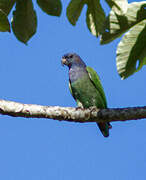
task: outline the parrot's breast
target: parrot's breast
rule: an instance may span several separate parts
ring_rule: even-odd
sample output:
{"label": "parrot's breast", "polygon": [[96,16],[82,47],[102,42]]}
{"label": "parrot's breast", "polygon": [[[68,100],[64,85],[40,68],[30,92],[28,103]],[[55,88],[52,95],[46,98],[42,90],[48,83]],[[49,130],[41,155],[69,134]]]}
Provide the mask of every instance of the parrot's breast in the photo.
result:
{"label": "parrot's breast", "polygon": [[102,108],[104,108],[104,105],[101,97],[99,93],[91,81],[88,75],[89,74],[87,74],[82,77],[77,79],[76,81],[72,82],[71,83],[71,87],[73,95],[75,98],[75,99],[79,100],[82,104],[84,108],[88,108],[89,107],[94,106]]}

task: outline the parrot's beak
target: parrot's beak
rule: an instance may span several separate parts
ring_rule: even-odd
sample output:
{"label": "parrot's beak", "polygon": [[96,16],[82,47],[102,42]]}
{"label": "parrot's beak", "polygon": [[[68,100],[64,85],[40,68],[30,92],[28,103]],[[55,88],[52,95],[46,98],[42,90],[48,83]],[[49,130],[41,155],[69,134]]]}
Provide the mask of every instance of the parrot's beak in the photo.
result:
{"label": "parrot's beak", "polygon": [[61,61],[62,66],[67,65],[68,65],[67,60],[63,57]]}

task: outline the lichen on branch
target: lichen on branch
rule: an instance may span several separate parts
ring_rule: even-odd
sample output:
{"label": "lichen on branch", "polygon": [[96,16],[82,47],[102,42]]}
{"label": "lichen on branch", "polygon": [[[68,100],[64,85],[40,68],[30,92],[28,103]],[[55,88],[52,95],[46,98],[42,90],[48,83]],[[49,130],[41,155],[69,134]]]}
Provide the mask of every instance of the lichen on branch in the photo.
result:
{"label": "lichen on branch", "polygon": [[89,122],[105,122],[124,121],[129,120],[146,119],[146,106],[140,107],[119,108],[98,109],[96,107],[92,107],[87,109],[69,107],[49,106],[44,106],[32,104],[24,104],[16,102],[3,100],[0,100],[0,114],[16,117],[35,118],[44,118],[57,120],[62,121],[78,122],[82,123]]}

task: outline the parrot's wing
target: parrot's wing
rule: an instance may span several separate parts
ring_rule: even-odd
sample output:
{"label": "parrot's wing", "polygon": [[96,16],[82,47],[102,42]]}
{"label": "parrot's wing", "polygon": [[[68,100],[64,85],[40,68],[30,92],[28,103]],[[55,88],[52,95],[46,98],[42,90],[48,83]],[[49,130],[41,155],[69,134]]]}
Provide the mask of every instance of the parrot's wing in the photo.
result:
{"label": "parrot's wing", "polygon": [[69,82],[69,88],[70,92],[75,100],[78,106],[79,107],[83,108],[83,106],[81,102],[77,99],[75,97],[73,94],[70,81]]}
{"label": "parrot's wing", "polygon": [[[97,71],[95,71],[90,67],[86,67],[87,71],[89,75],[90,79],[100,94],[103,100],[105,107],[106,109],[107,107],[107,103],[106,98],[101,82],[99,77],[96,72]],[[109,136],[109,129],[113,127],[109,124],[111,123],[97,123],[99,127],[99,128],[104,136],[107,137]]]}
{"label": "parrot's wing", "polygon": [[107,103],[105,94],[101,83],[100,79],[95,70],[94,70],[90,67],[86,67],[87,71],[89,75],[90,79],[100,94],[104,102],[105,106],[105,109],[107,107]]}

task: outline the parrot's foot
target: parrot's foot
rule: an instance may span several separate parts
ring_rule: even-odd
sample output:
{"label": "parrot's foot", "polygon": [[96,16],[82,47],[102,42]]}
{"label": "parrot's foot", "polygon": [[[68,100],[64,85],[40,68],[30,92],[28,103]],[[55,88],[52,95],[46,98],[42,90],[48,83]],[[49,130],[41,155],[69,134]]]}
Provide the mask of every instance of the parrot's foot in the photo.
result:
{"label": "parrot's foot", "polygon": [[97,107],[96,106],[93,106],[89,107],[89,108],[91,112],[97,111]]}
{"label": "parrot's foot", "polygon": [[83,108],[79,106],[75,108],[77,109],[75,110],[83,110]]}
{"label": "parrot's foot", "polygon": [[108,128],[111,129],[112,127],[112,126],[108,121]]}

